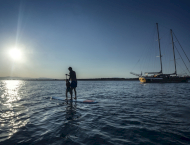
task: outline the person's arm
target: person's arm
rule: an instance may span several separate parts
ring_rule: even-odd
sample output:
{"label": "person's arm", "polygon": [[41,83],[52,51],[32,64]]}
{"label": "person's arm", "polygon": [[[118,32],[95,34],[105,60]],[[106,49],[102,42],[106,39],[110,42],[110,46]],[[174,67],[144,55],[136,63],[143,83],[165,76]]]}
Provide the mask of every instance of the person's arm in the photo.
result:
{"label": "person's arm", "polygon": [[69,82],[71,79],[71,73],[69,73],[68,77],[69,75]]}

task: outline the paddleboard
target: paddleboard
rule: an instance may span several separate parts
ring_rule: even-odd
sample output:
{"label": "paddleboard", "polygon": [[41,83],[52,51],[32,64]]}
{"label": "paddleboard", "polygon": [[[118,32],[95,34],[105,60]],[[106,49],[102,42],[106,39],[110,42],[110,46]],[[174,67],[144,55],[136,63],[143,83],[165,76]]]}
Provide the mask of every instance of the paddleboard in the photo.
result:
{"label": "paddleboard", "polygon": [[53,99],[64,101],[76,102],[83,103],[88,103],[93,104],[94,103],[98,103],[98,102],[93,100],[79,99],[75,100],[74,98],[73,100],[67,99],[67,100],[63,97],[57,97],[54,96],[50,98]]}

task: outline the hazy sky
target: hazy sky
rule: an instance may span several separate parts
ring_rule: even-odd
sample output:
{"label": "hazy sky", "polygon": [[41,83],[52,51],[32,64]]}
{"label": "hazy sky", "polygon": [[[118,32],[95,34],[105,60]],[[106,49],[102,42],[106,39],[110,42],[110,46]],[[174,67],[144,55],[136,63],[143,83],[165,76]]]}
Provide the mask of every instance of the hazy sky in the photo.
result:
{"label": "hazy sky", "polygon": [[[0,0],[0,77],[8,76],[31,77],[65,78],[65,74],[68,73],[68,67],[71,66],[76,72],[78,78],[122,77],[126,78],[135,77],[129,73],[132,71],[136,73],[151,71],[160,71],[159,58],[158,44],[157,40],[156,23],[159,23],[160,36],[161,40],[161,47],[163,54],[163,71],[167,73],[173,73],[174,71],[170,31],[172,29],[189,57],[190,57],[190,0],[25,0],[21,1],[17,0]],[[16,46],[22,53],[19,59],[15,60],[10,57],[9,51]],[[185,68],[181,63],[180,57],[176,55],[178,72],[185,73]],[[190,68],[190,64],[186,65]]]}

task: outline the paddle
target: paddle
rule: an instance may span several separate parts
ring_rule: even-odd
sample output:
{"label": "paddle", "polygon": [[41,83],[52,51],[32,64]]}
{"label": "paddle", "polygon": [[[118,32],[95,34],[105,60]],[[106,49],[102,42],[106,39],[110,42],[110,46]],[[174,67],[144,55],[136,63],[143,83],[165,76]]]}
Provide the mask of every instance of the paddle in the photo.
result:
{"label": "paddle", "polygon": [[67,75],[69,74],[65,74],[66,76],[66,81],[67,79]]}

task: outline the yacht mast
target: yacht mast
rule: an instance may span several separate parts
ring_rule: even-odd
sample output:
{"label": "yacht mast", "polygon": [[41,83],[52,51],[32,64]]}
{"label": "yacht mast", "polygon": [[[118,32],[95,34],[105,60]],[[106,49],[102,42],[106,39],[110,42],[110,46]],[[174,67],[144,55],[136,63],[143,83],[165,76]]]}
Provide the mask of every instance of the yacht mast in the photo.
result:
{"label": "yacht mast", "polygon": [[177,76],[176,65],[175,53],[174,46],[173,37],[172,33],[172,29],[170,29],[171,33],[172,43],[173,50],[174,60],[175,72],[174,74]]}
{"label": "yacht mast", "polygon": [[162,73],[162,59],[161,56],[162,58],[161,52],[160,43],[159,32],[158,27],[158,23],[156,23],[157,27],[158,39],[159,47],[160,59],[161,69],[160,73]]}

